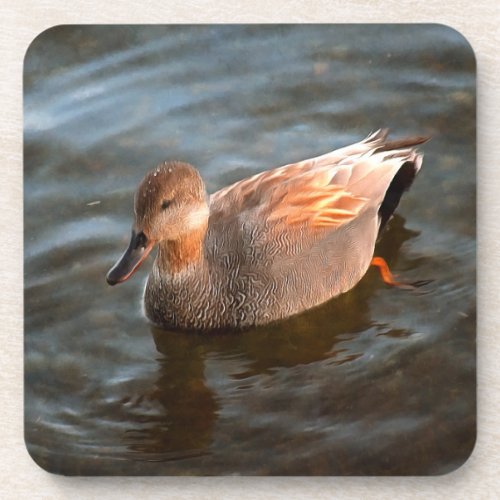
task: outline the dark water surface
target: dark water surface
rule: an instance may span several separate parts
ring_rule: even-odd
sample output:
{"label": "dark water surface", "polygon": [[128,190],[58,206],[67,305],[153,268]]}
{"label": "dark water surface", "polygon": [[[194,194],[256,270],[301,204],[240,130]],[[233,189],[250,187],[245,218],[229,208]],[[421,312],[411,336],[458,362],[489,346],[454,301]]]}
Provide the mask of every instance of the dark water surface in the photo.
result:
{"label": "dark water surface", "polygon": [[[467,459],[475,440],[475,66],[473,54],[460,34],[438,25],[347,25],[335,26],[59,27],[42,34],[30,47],[25,62],[25,428],[27,448],[38,463],[51,471],[72,474],[440,474],[454,469]],[[407,193],[376,250],[406,280],[434,279],[420,294],[386,287],[372,269],[355,289],[323,306],[279,324],[240,334],[208,335],[162,331],[150,325],[142,315],[141,298],[152,257],[130,281],[113,289],[105,283],[105,273],[125,248],[131,227],[133,192],[145,172],[164,159],[187,160],[199,168],[211,192],[249,174],[316,155],[359,140],[378,127],[390,127],[394,137],[422,134],[433,136],[424,147],[424,166],[411,191]]]}

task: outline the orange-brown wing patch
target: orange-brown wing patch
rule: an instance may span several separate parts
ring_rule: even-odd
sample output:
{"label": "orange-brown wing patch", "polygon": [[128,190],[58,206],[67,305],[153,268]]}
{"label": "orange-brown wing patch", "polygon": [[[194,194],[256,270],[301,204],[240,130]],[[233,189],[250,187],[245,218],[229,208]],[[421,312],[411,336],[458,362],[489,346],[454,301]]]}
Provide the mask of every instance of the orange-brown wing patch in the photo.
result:
{"label": "orange-brown wing patch", "polygon": [[272,221],[281,220],[289,225],[307,224],[311,229],[330,228],[341,225],[355,218],[359,213],[367,200],[347,192],[343,186],[329,184],[321,186],[300,185],[294,182],[295,186],[284,186],[276,190],[270,204],[262,207],[263,214],[268,213],[267,220]]}
{"label": "orange-brown wing patch", "polygon": [[311,229],[330,228],[341,225],[355,218],[366,203],[367,198],[351,193],[347,186],[351,172],[351,167],[336,167],[332,165],[326,167],[312,168],[307,160],[299,164],[289,165],[252,176],[214,194],[212,201],[223,212],[230,209],[235,215],[254,210],[263,221],[276,222],[280,221],[288,225],[308,225]]}
{"label": "orange-brown wing patch", "polygon": [[426,140],[420,137],[392,142],[387,142],[387,130],[379,130],[360,142],[320,156],[260,173],[236,183],[213,194],[210,203],[212,221],[217,221],[222,224],[242,217],[251,218],[257,223],[268,221],[277,223],[276,228],[287,231],[282,225],[293,226],[301,224],[310,228],[333,228],[351,221],[369,206],[378,207],[382,201],[390,182],[404,161],[414,161],[418,170],[422,157],[411,147]]}

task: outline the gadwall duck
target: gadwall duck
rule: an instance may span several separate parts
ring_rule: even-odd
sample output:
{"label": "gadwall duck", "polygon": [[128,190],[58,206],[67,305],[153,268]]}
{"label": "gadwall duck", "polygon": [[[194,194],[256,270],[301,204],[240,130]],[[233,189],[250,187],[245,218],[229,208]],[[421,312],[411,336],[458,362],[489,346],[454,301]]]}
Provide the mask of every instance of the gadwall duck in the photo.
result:
{"label": "gadwall duck", "polygon": [[134,273],[157,244],[158,252],[148,279],[144,295],[145,313],[150,320],[163,327],[203,331],[254,326],[285,318],[318,305],[353,288],[362,278],[371,264],[379,266],[386,283],[396,284],[383,260],[373,256],[375,243],[381,230],[396,208],[403,192],[409,188],[421,166],[422,156],[413,147],[426,141],[423,136],[388,142],[386,130],[379,130],[360,142],[317,157],[260,173],[222,189],[208,197],[201,177],[193,166],[180,162],[165,162],[146,175],[136,191],[134,202],[134,220],[129,248],[106,276],[110,286],[125,281]]}

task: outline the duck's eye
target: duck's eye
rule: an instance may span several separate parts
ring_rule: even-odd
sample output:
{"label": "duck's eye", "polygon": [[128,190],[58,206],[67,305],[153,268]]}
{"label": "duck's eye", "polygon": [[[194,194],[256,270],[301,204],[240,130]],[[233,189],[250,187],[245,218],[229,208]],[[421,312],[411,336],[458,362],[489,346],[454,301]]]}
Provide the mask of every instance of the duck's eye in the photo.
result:
{"label": "duck's eye", "polygon": [[164,210],[168,208],[171,205],[172,201],[170,200],[163,200],[161,205],[161,209]]}

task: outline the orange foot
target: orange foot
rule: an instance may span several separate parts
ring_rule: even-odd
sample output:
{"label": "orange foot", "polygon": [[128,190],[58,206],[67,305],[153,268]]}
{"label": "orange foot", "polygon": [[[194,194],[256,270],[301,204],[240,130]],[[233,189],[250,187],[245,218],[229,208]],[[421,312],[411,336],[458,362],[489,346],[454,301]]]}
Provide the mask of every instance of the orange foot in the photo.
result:
{"label": "orange foot", "polygon": [[379,268],[382,279],[386,284],[408,290],[413,290],[426,284],[430,283],[431,280],[424,280],[413,283],[404,283],[396,281],[394,276],[391,272],[385,260],[381,257],[373,257],[371,264]]}

